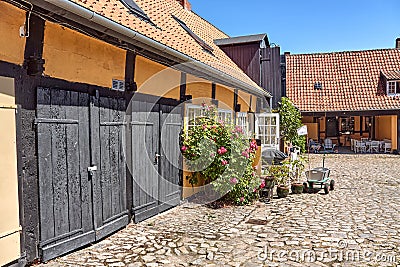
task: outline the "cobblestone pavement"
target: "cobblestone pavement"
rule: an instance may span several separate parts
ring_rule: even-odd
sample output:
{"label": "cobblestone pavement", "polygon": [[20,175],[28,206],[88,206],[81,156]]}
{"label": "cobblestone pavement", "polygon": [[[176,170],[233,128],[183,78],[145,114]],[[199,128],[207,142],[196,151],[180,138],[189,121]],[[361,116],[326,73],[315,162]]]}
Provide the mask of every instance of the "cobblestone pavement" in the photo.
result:
{"label": "cobblestone pavement", "polygon": [[[251,206],[210,209],[200,205],[187,203],[159,216],[138,224],[131,224],[121,231],[106,239],[89,247],[49,262],[47,266],[187,266],[195,265],[200,266],[396,266],[400,265],[400,157],[387,155],[335,155],[327,155],[326,164],[331,170],[331,177],[336,180],[336,190],[326,195],[321,193],[311,194],[291,195],[284,199],[274,199],[268,204],[259,202]],[[310,167],[321,165],[322,155],[312,155]]]}

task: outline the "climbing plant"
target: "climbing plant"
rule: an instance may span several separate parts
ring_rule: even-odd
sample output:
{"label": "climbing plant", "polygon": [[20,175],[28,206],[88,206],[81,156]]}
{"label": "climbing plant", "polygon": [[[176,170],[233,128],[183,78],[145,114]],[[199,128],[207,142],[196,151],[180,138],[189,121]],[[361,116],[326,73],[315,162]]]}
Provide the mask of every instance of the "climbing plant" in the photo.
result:
{"label": "climbing plant", "polygon": [[258,197],[258,191],[261,181],[252,166],[257,148],[256,141],[248,139],[241,127],[219,120],[217,111],[215,107],[203,104],[203,111],[204,115],[196,118],[191,124],[196,125],[181,134],[181,150],[185,160],[185,163],[191,173],[187,178],[190,184],[194,185],[199,183],[200,179],[204,180],[206,184],[211,184],[213,189],[226,199],[240,205],[249,204]]}

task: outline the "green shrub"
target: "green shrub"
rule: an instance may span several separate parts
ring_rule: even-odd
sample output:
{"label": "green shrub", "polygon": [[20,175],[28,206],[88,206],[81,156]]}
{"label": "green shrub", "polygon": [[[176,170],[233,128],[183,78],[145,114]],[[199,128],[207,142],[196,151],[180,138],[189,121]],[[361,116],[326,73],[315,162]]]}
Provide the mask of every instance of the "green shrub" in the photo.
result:
{"label": "green shrub", "polygon": [[206,184],[212,184],[214,190],[229,200],[237,204],[242,205],[250,203],[258,197],[258,190],[260,183],[260,179],[256,174],[252,166],[257,148],[256,142],[249,140],[240,127],[218,120],[216,109],[212,106],[208,106],[203,104],[204,116],[199,117],[189,124],[197,126],[191,127],[188,131],[183,133],[181,137],[182,143],[181,150],[185,159],[186,166],[192,173],[188,181],[193,185],[198,183],[200,177],[205,180]]}

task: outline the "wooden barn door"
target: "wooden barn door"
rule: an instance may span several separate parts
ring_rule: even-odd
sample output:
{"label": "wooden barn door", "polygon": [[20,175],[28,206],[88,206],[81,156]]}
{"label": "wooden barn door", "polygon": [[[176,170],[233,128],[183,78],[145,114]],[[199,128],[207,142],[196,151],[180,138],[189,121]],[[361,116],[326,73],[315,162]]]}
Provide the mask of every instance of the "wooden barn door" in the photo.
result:
{"label": "wooden barn door", "polygon": [[181,198],[181,188],[179,183],[181,175],[181,166],[182,162],[179,141],[179,137],[182,127],[182,108],[164,105],[160,105],[161,115],[161,144],[160,148],[161,160],[161,176],[159,192],[159,211],[161,212],[178,205]]}
{"label": "wooden barn door", "polygon": [[[180,167],[179,135],[182,123],[181,110],[176,108],[173,112],[173,107],[159,104],[150,103],[140,100],[132,101],[131,125],[132,141],[132,160],[131,165],[133,180],[133,213],[135,222],[142,221],[179,204],[181,193],[179,185],[180,173]],[[167,115],[172,112],[172,116]]]}
{"label": "wooden barn door", "polygon": [[126,201],[126,168],[124,142],[125,125],[124,121],[125,117],[125,99],[119,99],[102,97],[98,98],[92,96],[90,105],[91,143],[91,165],[89,171],[92,177],[94,218],[94,225],[96,232],[96,239],[100,239],[121,228],[129,223],[128,212]]}
{"label": "wooden barn door", "polygon": [[131,101],[132,109],[131,125],[132,139],[132,161],[131,168],[133,180],[133,211],[135,223],[143,220],[158,214],[158,201],[159,179],[159,109],[158,105],[141,101]]}
{"label": "wooden barn door", "polygon": [[119,99],[90,97],[87,93],[82,93],[56,89],[37,88],[37,117],[36,122],[37,132],[39,180],[40,226],[40,247],[42,259],[46,261],[97,240],[127,224],[128,220],[126,207],[125,176],[125,164],[122,146],[122,141],[124,113],[124,99]]}

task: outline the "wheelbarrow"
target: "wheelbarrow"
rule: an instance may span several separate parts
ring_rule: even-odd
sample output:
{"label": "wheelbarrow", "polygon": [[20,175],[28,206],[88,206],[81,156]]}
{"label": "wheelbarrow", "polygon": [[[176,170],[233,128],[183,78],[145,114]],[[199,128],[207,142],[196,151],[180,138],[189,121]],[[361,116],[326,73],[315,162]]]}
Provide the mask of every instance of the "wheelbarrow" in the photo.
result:
{"label": "wheelbarrow", "polygon": [[322,167],[318,167],[311,170],[306,171],[305,173],[307,178],[307,182],[304,182],[303,187],[304,185],[304,191],[307,193],[312,193],[317,192],[322,189],[324,189],[325,194],[329,194],[329,190],[334,190],[335,188],[335,181],[330,178],[329,176],[331,171],[327,168]]}
{"label": "wheelbarrow", "polygon": [[323,167],[319,167],[306,171],[305,173],[307,180],[308,181],[303,183],[304,188],[304,192],[312,193],[320,191],[322,189],[324,190],[325,194],[329,194],[330,190],[334,191],[335,182],[334,180],[330,178],[330,169],[326,168],[325,167],[325,155],[324,153],[323,163]]}

